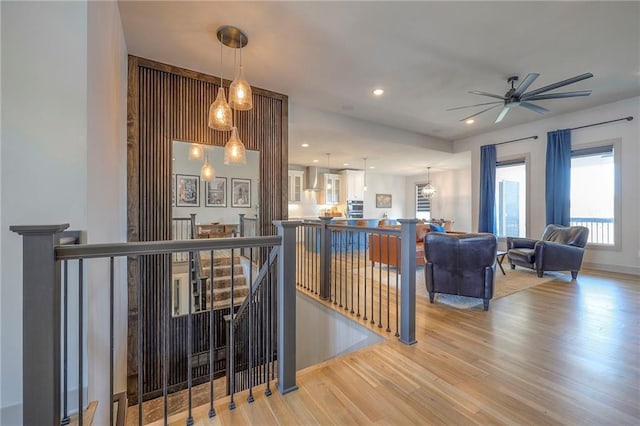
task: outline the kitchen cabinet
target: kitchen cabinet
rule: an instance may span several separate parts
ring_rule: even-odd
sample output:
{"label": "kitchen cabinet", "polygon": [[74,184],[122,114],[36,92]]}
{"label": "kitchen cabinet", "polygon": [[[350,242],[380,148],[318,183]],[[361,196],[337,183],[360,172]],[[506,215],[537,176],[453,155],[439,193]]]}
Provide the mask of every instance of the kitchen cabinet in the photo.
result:
{"label": "kitchen cabinet", "polygon": [[303,185],[304,179],[304,171],[296,170],[288,170],[288,202],[301,202],[302,198]]}
{"label": "kitchen cabinet", "polygon": [[344,195],[346,200],[364,200],[364,171],[354,170],[346,170],[342,172],[342,184],[343,188],[342,191]]}
{"label": "kitchen cabinet", "polygon": [[341,203],[341,184],[342,178],[340,174],[325,173],[324,176],[324,187],[322,192],[323,196],[323,200],[321,200],[321,204],[337,204]]}

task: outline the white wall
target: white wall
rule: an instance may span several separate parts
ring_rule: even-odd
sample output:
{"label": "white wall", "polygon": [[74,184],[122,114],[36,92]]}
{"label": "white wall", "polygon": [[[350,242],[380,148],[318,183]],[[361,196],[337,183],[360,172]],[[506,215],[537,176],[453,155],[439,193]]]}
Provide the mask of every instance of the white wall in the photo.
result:
{"label": "white wall", "polygon": [[[117,2],[88,2],[87,75],[87,165],[87,236],[90,243],[126,241],[126,129],[127,53]],[[88,298],[89,302],[87,331],[88,339],[88,399],[99,401],[94,424],[108,424],[109,376],[109,284],[108,262],[103,260],[88,262]],[[126,257],[117,260],[114,298],[115,366],[114,389],[116,393],[126,391],[127,292]]]}
{"label": "white wall", "polygon": [[[431,172],[429,176],[432,184],[437,191],[431,201],[431,217],[434,219],[440,219],[453,220],[453,230],[470,232],[472,227],[471,214],[471,175],[470,168],[465,169],[449,170],[440,171],[435,173]],[[415,185],[421,183],[428,183],[427,174],[406,178],[406,212],[411,217],[415,216],[416,203],[415,202]]]}
{"label": "white wall", "polygon": [[[381,342],[385,339],[356,322],[300,292],[296,292],[296,356],[296,369],[300,370],[307,367],[354,351]],[[317,327],[320,323],[323,327]]]}
{"label": "white wall", "polygon": [[[2,2],[2,100],[1,193],[1,231],[2,236],[1,283],[2,398],[0,404],[2,411],[0,423],[6,425],[21,424],[22,380],[22,242],[19,236],[9,231],[9,225],[69,223],[71,229],[87,230],[89,241],[125,240],[126,232],[125,176],[126,170],[125,116],[126,54],[116,3],[88,4],[84,2]],[[89,295],[88,350],[92,357],[89,367],[90,395],[94,398],[96,386],[104,384],[109,352],[102,352],[108,333],[104,308],[109,305],[105,290],[106,264],[101,269],[89,266],[86,280]],[[117,342],[119,363],[124,362],[126,347],[126,309],[126,292],[119,292],[115,298],[120,304],[122,321],[118,324],[122,340]],[[120,289],[126,290],[125,276],[116,278]],[[101,357],[94,357],[93,351],[100,351]]]}
{"label": "white wall", "polygon": [[21,423],[20,417],[8,418],[6,407],[20,406],[22,398],[22,238],[9,231],[9,225],[69,223],[73,229],[87,229],[87,114],[86,53],[87,27],[87,7],[85,3],[10,3],[2,2],[2,78],[3,82],[2,103],[4,113],[2,119],[2,224],[0,228],[2,243],[1,273],[2,277],[2,349],[2,425]]}
{"label": "white wall", "polygon": [[[393,219],[415,217],[413,212],[407,216],[406,205],[405,176],[401,176],[382,174],[367,172],[367,190],[364,194],[364,218],[370,219],[381,218],[386,211],[388,218]],[[392,194],[392,208],[376,208],[376,194]]]}
{"label": "white wall", "polygon": [[[200,181],[200,207],[172,207],[172,217],[181,218],[189,217],[191,213],[196,213],[196,223],[203,224],[216,222],[230,224],[239,224],[239,213],[243,213],[248,217],[255,217],[257,211],[256,207],[259,202],[259,161],[260,152],[246,150],[247,165],[224,165],[224,147],[205,147],[209,161],[213,165],[216,177],[227,177],[227,208],[205,206],[205,182]],[[191,144],[179,141],[173,141],[173,174],[184,174],[200,176],[200,172],[204,160],[188,160],[188,152]],[[251,179],[251,208],[235,208],[231,206],[232,178]]]}
{"label": "white wall", "polygon": [[[594,142],[620,138],[622,155],[621,174],[621,187],[622,213],[620,218],[622,229],[621,251],[588,248],[585,255],[585,265],[602,269],[623,272],[640,273],[640,214],[638,190],[640,186],[640,152],[638,145],[640,134],[640,96],[629,99],[575,113],[565,114],[456,141],[454,147],[455,152],[471,151],[472,210],[472,228],[477,231],[478,219],[480,164],[480,146],[535,135],[540,139],[530,140],[497,146],[498,158],[517,155],[530,155],[531,171],[531,192],[530,237],[539,237],[545,228],[545,165],[547,132],[562,128],[570,128],[634,115],[634,120],[621,122],[572,131],[572,145],[577,146]],[[593,201],[597,201],[596,193]]]}

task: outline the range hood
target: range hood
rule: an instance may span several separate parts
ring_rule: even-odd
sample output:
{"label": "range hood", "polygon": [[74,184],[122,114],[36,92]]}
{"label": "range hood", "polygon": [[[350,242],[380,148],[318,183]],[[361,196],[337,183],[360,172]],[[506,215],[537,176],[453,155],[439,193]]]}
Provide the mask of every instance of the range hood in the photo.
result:
{"label": "range hood", "polygon": [[307,167],[305,174],[305,185],[304,190],[313,191],[322,191],[322,177],[320,171],[318,167]]}

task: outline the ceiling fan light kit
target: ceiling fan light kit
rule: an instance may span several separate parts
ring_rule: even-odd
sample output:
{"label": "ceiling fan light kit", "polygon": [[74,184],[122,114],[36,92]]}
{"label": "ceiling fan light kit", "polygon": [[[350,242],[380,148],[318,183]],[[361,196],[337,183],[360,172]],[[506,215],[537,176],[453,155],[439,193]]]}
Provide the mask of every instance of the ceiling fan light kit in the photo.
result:
{"label": "ceiling fan light kit", "polygon": [[494,123],[500,123],[505,117],[511,108],[518,107],[522,107],[543,115],[550,110],[530,102],[531,101],[587,96],[591,95],[591,90],[556,93],[544,93],[546,92],[593,77],[592,73],[589,72],[564,80],[527,92],[526,91],[535,80],[539,77],[539,73],[529,73],[516,88],[515,83],[520,79],[516,76],[508,77],[507,82],[511,84],[511,88],[503,96],[480,91],[471,91],[468,93],[477,95],[500,99],[499,101],[490,102],[446,109],[449,111],[458,110],[460,109],[491,105],[483,110],[461,119],[460,122],[465,122],[483,113],[498,107],[502,105],[502,109]]}

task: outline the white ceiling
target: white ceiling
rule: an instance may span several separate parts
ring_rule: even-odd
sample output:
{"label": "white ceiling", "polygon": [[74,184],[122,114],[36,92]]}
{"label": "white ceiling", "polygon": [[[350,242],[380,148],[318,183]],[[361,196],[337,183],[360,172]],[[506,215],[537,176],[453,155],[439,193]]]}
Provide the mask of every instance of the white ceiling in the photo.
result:
{"label": "white ceiling", "polygon": [[[307,111],[290,129],[290,162],[305,164],[326,152],[332,152],[332,167],[367,156],[380,163],[378,171],[408,175],[419,173],[427,164],[445,168],[458,167],[456,158],[433,149],[433,138],[452,140],[540,119],[538,114],[522,108],[514,108],[500,125],[493,124],[499,108],[478,116],[472,127],[458,121],[481,108],[447,112],[446,108],[492,101],[488,98],[466,93],[472,89],[504,95],[508,88],[506,77],[536,72],[541,74],[530,90],[589,71],[596,76],[560,90],[594,90],[590,97],[536,101],[551,111],[546,116],[570,112],[640,95],[640,3],[634,2],[288,2],[119,2],[128,53],[215,75],[220,75],[220,47],[215,34],[220,25],[236,25],[248,33],[249,45],[242,50],[246,76],[252,85],[289,95],[293,118],[298,107]],[[397,145],[393,137],[382,138],[366,132],[367,122],[403,129],[424,138],[424,146],[414,143]],[[318,129],[311,111],[355,118],[350,126]],[[232,78],[233,52],[225,47],[223,76]],[[385,95],[375,99],[370,91],[375,87],[384,87]],[[312,145],[306,149],[299,148],[304,141]]]}

